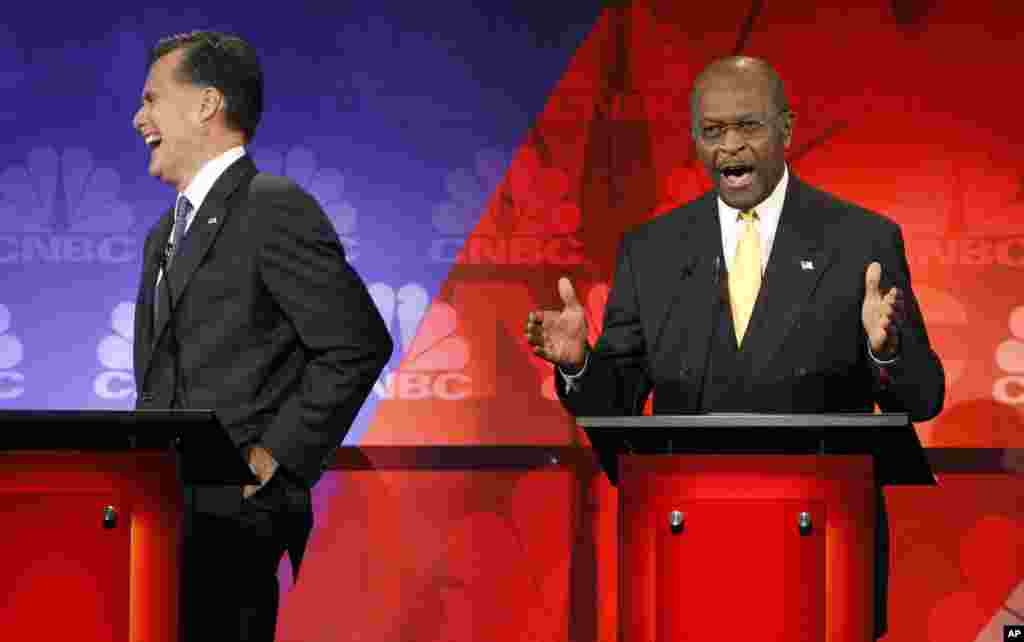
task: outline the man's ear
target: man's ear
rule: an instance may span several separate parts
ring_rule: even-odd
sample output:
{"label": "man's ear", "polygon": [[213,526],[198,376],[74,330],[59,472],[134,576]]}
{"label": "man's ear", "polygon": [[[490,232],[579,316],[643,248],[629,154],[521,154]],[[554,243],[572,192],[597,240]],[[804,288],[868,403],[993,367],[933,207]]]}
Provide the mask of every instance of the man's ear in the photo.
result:
{"label": "man's ear", "polygon": [[787,110],[781,114],[782,124],[782,132],[785,150],[789,148],[791,143],[793,128],[796,116],[794,112]]}
{"label": "man's ear", "polygon": [[209,124],[216,115],[224,109],[225,105],[225,100],[223,95],[220,91],[213,87],[204,87],[201,91],[199,114],[199,119],[202,124]]}

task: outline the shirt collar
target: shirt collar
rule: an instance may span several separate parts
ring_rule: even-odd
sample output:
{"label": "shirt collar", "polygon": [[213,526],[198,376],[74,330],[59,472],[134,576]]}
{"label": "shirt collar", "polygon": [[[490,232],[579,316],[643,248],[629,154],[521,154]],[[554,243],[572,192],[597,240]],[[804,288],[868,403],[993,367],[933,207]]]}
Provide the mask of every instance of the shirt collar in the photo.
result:
{"label": "shirt collar", "polygon": [[191,204],[193,213],[198,212],[203,202],[216,182],[229,166],[244,156],[247,150],[242,146],[238,146],[228,150],[204,164],[185,190],[183,194]]}
{"label": "shirt collar", "polygon": [[[784,165],[783,175],[773,190],[766,199],[753,208],[757,213],[758,219],[761,229],[776,229],[784,203],[789,178],[788,167]],[[717,200],[720,219],[724,225],[728,223],[735,223],[741,211],[726,204],[719,195]]]}

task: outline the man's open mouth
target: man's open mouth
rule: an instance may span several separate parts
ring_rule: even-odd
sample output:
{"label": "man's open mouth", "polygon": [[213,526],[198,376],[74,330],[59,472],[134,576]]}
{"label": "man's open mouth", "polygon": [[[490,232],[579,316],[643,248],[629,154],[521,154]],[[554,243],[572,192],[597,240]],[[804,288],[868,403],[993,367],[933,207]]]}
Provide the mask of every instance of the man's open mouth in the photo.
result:
{"label": "man's open mouth", "polygon": [[752,165],[737,164],[720,168],[720,173],[722,178],[722,182],[729,188],[740,188],[745,187],[751,184],[754,176],[754,169]]}
{"label": "man's open mouth", "polygon": [[145,137],[145,142],[148,147],[152,150],[156,149],[161,143],[163,139],[158,135],[152,134]]}

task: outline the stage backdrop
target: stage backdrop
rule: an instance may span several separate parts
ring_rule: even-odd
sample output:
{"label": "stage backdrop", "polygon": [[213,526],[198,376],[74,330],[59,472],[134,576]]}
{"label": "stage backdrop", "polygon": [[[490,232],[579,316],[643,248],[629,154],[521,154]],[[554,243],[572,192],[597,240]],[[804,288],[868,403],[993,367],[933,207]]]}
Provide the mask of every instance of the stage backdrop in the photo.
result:
{"label": "stage backdrop", "polygon": [[[585,441],[553,397],[551,369],[528,353],[521,332],[527,310],[557,304],[556,279],[571,276],[585,300],[596,337],[621,232],[695,197],[709,187],[689,139],[688,93],[693,76],[713,58],[737,52],[766,57],[781,70],[797,116],[790,168],[803,179],[893,217],[904,229],[916,293],[947,374],[947,408],[937,420],[917,426],[928,446],[1023,448],[1024,395],[1024,183],[1017,38],[1024,12],[969,1],[869,0],[854,7],[789,1],[717,2],[701,8],[672,0],[547,3],[445,1],[421,5],[396,0],[364,6],[291,3],[283,14],[240,4],[147,8],[121,1],[96,6],[5,10],[0,43],[0,404],[7,408],[131,408],[135,400],[130,345],[142,239],[175,195],[146,174],[147,150],[130,126],[144,78],[146,51],[160,36],[201,27],[240,33],[260,50],[267,75],[267,112],[250,150],[263,170],[289,175],[319,198],[401,347],[345,441],[357,445],[509,444],[567,446]],[[368,449],[366,471],[329,473],[316,491],[318,521],[302,582],[286,594],[279,632],[281,640],[615,640],[615,493],[594,471],[566,465],[541,472],[373,472],[374,449]],[[890,491],[894,540],[891,640],[961,642],[998,639],[1000,622],[1021,622],[1024,614],[1023,495],[1019,476],[946,476],[938,489]],[[755,596],[737,595],[737,615]]]}

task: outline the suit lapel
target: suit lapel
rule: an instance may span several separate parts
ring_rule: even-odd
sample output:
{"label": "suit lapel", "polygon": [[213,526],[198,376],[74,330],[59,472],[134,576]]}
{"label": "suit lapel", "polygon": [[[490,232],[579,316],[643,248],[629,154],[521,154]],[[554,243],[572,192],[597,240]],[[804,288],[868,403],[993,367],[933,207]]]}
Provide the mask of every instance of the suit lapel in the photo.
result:
{"label": "suit lapel", "polygon": [[[721,235],[717,212],[717,197],[712,191],[699,202],[693,215],[683,227],[678,266],[663,273],[669,278],[676,280],[667,287],[668,299],[664,325],[657,336],[661,337],[661,345],[653,346],[656,357],[682,354],[682,364],[672,364],[673,369],[681,367],[694,370],[705,362],[711,331],[713,302],[716,295],[715,281],[723,279],[726,271],[721,258]],[[677,344],[685,339],[684,345]]]}
{"label": "suit lapel", "polygon": [[154,331],[154,302],[156,294],[155,285],[165,247],[170,234],[173,221],[173,208],[169,208],[161,218],[146,249],[147,253],[144,257],[141,290],[143,294],[135,309],[136,320],[135,327],[136,337],[135,342],[141,349],[139,362],[136,367],[141,372],[147,371],[152,354]]}
{"label": "suit lapel", "polygon": [[[169,281],[172,298],[172,310],[176,309],[193,276],[216,239],[231,211],[227,202],[229,198],[241,184],[251,178],[256,172],[255,166],[249,156],[244,156],[230,166],[216,181],[197,212],[189,228],[175,257],[169,273],[164,275]],[[153,329],[154,345],[158,344],[167,328],[169,315],[162,315],[160,326]]]}
{"label": "suit lapel", "polygon": [[832,263],[832,252],[823,246],[823,223],[808,199],[809,191],[796,177],[791,175],[784,204],[764,280],[755,305],[744,345],[754,369],[759,369],[768,364],[781,345],[822,276]]}

